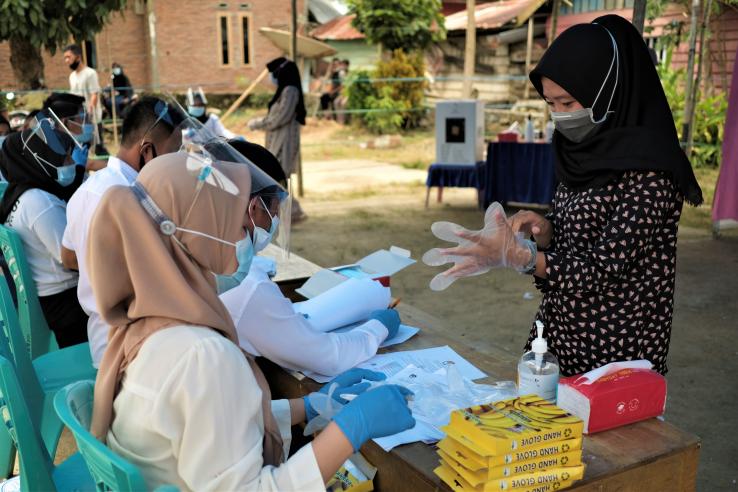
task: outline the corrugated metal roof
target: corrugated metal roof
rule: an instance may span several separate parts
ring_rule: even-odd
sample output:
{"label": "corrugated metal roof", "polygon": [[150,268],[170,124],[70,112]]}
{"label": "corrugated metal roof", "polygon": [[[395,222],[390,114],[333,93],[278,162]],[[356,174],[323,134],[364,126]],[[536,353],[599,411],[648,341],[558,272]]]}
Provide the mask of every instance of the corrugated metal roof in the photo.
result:
{"label": "corrugated metal roof", "polygon": [[[475,23],[477,29],[489,29],[500,28],[511,22],[518,26],[527,20],[538,8],[544,4],[546,0],[503,0],[495,2],[477,5],[475,9]],[[446,17],[445,24],[447,31],[465,30],[467,25],[467,14],[465,10]]]}
{"label": "corrugated metal roof", "polygon": [[317,39],[325,41],[328,40],[351,40],[364,39],[364,35],[354,28],[351,23],[355,16],[353,14],[338,17],[312,31],[311,35]]}

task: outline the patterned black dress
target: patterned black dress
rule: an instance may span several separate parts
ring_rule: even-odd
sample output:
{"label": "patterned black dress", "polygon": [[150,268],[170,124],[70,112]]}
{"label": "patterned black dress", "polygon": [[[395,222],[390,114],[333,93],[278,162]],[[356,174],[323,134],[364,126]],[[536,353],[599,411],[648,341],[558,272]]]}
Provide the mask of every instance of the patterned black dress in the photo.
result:
{"label": "patterned black dress", "polygon": [[[658,372],[665,374],[672,320],[675,274],[677,231],[683,200],[668,175],[663,173],[628,171],[615,181],[602,188],[574,192],[561,184],[557,190],[551,212],[546,216],[553,224],[553,239],[546,251],[547,279],[536,278],[535,283],[544,296],[536,317],[544,323],[550,351],[557,355],[563,376],[579,374],[613,361],[644,358],[651,361]],[[533,328],[526,350],[536,334]]]}

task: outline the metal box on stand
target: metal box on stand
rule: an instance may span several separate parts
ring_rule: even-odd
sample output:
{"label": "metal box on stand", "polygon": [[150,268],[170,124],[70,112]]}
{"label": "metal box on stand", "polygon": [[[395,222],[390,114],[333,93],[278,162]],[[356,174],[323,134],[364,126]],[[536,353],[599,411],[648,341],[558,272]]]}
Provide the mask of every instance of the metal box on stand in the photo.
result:
{"label": "metal box on stand", "polygon": [[474,100],[451,100],[436,103],[435,123],[436,131],[436,164],[447,164],[472,165],[483,160],[484,144],[484,106],[482,101]]}

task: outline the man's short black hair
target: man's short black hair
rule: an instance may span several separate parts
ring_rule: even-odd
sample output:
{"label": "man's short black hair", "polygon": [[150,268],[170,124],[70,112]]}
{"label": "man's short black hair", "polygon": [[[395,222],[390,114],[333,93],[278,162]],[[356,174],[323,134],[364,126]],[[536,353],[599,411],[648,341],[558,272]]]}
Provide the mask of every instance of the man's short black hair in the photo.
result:
{"label": "man's short black hair", "polygon": [[83,110],[83,106],[85,101],[84,97],[69,93],[54,92],[43,102],[43,109],[45,110],[50,108],[60,118],[67,118],[76,116]]}
{"label": "man's short black hair", "polygon": [[81,56],[82,55],[82,51],[80,46],[76,44],[69,44],[71,45],[67,45],[64,49],[63,52],[69,51],[75,55],[77,56]]}
{"label": "man's short black hair", "polygon": [[[181,123],[182,119],[177,112],[168,107],[164,101],[156,97],[148,96],[142,98],[130,107],[123,121],[122,128],[122,137],[121,144],[127,148],[144,138],[146,131],[154,131],[162,133],[168,136],[174,131],[175,127]],[[163,118],[159,119],[162,109],[166,107],[166,112]],[[156,123],[155,129],[151,127]]]}

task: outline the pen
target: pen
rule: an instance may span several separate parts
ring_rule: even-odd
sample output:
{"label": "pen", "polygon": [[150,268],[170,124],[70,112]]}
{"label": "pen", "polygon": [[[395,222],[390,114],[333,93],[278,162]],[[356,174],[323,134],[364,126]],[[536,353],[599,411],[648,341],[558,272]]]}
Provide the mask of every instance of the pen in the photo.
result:
{"label": "pen", "polygon": [[392,299],[392,301],[390,303],[389,308],[392,309],[396,308],[399,304],[401,300],[401,298],[395,298],[397,299]]}

